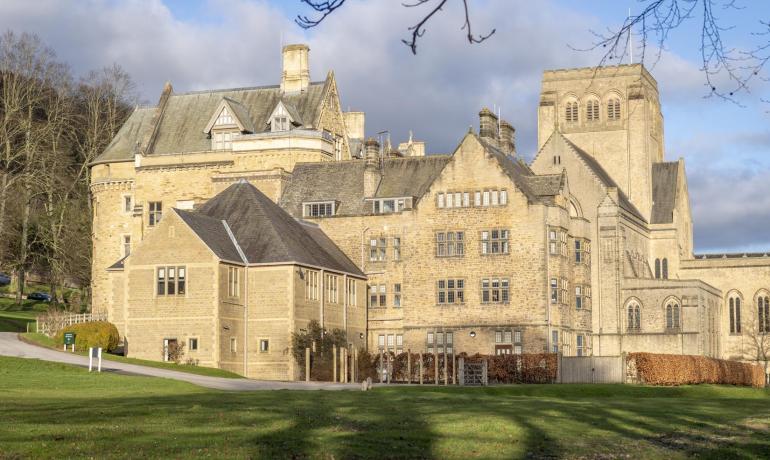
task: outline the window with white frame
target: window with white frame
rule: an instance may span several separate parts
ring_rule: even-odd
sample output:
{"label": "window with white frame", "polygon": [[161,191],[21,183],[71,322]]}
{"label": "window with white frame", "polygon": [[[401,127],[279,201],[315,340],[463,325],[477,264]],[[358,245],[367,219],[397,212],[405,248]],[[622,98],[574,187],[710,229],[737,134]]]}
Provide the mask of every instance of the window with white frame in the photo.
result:
{"label": "window with white frame", "polygon": [[557,330],[553,330],[552,333],[552,338],[551,342],[552,348],[552,353],[558,353],[559,351],[559,331]]}
{"label": "window with white frame", "polygon": [[575,288],[575,307],[578,311],[579,310],[583,308],[583,287],[580,285],[576,285]]}
{"label": "window with white frame", "polygon": [[383,334],[379,334],[378,337],[378,348],[383,349],[385,348],[385,344],[386,336]]}
{"label": "window with white frame", "polygon": [[189,338],[188,341],[188,351],[197,351],[198,349],[198,338]]}
{"label": "window with white frame", "polygon": [[319,272],[315,270],[305,270],[304,274],[305,282],[305,299],[308,300],[316,301],[320,300],[319,291],[320,287],[319,278]]}
{"label": "window with white frame", "polygon": [[387,237],[378,237],[376,238],[370,238],[370,262],[382,262],[386,260],[387,248]]}
{"label": "window with white frame", "polygon": [[357,306],[357,284],[355,279],[347,279],[347,287],[348,305],[353,307]]}
{"label": "window with white frame", "polygon": [[396,334],[395,338],[396,338],[395,342],[396,350],[396,354],[404,353],[403,352],[403,335],[401,334]]}
{"label": "window with white frame", "polygon": [[576,354],[578,357],[585,356],[586,352],[586,339],[585,335],[581,334],[577,334],[576,337]]}
{"label": "window with white frame", "polygon": [[548,233],[549,249],[549,253],[552,255],[559,255],[559,234],[558,230],[553,229],[549,229]]}
{"label": "window with white frame", "polygon": [[275,132],[282,131],[286,131],[290,130],[290,120],[288,116],[279,114],[274,117],[271,124],[271,131]]}
{"label": "window with white frame", "polygon": [[123,255],[125,257],[129,256],[131,252],[131,235],[122,235],[122,239]]}
{"label": "window with white frame", "polygon": [[331,201],[321,202],[304,203],[303,208],[303,217],[326,217],[335,215],[335,202]]}
{"label": "window with white frame", "polygon": [[123,198],[123,212],[126,213],[131,213],[133,210],[133,199],[131,195],[124,195]]}
{"label": "window with white frame", "polygon": [[468,191],[456,192],[440,192],[436,194],[436,206],[439,208],[465,208],[473,206],[477,207],[496,206],[508,205],[508,197],[507,190],[493,189],[494,190],[476,191],[472,192]]}
{"label": "window with white frame", "polygon": [[154,226],[160,223],[162,216],[162,202],[149,202],[148,215],[148,222],[150,227]]}
{"label": "window with white frame", "polygon": [[393,237],[392,239],[393,255],[393,261],[397,261],[401,260],[401,238],[399,237]]}
{"label": "window with white frame", "polygon": [[240,279],[240,268],[229,266],[228,269],[228,296],[232,298],[236,298],[240,297],[240,289],[239,285]]}
{"label": "window with white frame", "polygon": [[326,274],[325,284],[326,286],[326,301],[330,303],[338,303],[339,298],[338,295],[338,284],[339,276],[331,274]]}
{"label": "window with white frame", "polygon": [[368,200],[372,201],[373,211],[374,214],[389,214],[403,211],[403,210],[412,208],[412,197],[402,197],[400,198],[388,198]]}
{"label": "window with white frame", "polygon": [[260,339],[259,344],[259,349],[260,353],[265,353],[269,352],[269,339]]}
{"label": "window with white frame", "polygon": [[492,254],[509,254],[509,231],[506,229],[492,229],[490,230],[483,230],[481,233],[481,254],[485,255]]}
{"label": "window with white frame", "polygon": [[441,354],[445,353],[449,355],[453,354],[453,332],[449,331],[431,331],[427,333],[426,347],[428,353],[434,353]]}
{"label": "window with white frame", "polygon": [[401,307],[401,284],[399,283],[395,283],[393,287],[393,295],[394,307]]}
{"label": "window with white frame", "polygon": [[483,278],[481,281],[481,303],[509,303],[509,278]]}
{"label": "window with white frame", "polygon": [[381,284],[379,285],[370,285],[370,301],[369,305],[371,308],[375,308],[379,307],[383,308],[387,306],[387,301],[386,284]]}
{"label": "window with white frame", "polygon": [[464,304],[464,279],[443,279],[437,281],[437,304]]}
{"label": "window with white frame", "polygon": [[159,296],[165,296],[186,295],[186,267],[182,266],[165,266],[156,268],[156,294]]}
{"label": "window with white frame", "polygon": [[464,256],[464,232],[460,231],[452,231],[448,232],[436,232],[436,257],[460,257]]}
{"label": "window with white frame", "polygon": [[550,281],[550,300],[552,304],[554,304],[558,303],[559,288],[558,283],[558,279],[556,278],[551,278]]}
{"label": "window with white frame", "polygon": [[211,135],[212,137],[212,150],[232,150],[232,141],[241,134],[236,131],[213,131]]}

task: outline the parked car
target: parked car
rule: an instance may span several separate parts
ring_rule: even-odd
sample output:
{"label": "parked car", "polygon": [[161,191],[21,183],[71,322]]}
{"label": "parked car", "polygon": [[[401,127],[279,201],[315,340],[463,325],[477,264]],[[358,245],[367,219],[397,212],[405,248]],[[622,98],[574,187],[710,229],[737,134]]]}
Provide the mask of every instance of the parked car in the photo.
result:
{"label": "parked car", "polygon": [[10,284],[11,282],[11,277],[3,273],[0,273],[0,286],[6,286]]}
{"label": "parked car", "polygon": [[27,295],[27,299],[32,300],[36,300],[46,302],[50,302],[52,297],[48,294],[39,292],[34,292]]}

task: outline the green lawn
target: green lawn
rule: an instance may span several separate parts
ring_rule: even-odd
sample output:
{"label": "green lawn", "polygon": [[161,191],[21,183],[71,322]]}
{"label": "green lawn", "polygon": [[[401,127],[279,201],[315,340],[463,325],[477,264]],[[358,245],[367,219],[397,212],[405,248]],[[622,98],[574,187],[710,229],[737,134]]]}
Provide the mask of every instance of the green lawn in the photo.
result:
{"label": "green lawn", "polygon": [[[103,359],[108,360],[157,368],[166,369],[206,376],[229,378],[243,378],[242,376],[225,370],[200,366],[196,366],[166,362],[139,359],[104,353]],[[63,344],[55,341],[44,334],[32,333],[24,333],[20,335],[25,341],[51,348],[61,349]],[[87,351],[76,352],[87,357]]]}
{"label": "green lawn", "polygon": [[16,304],[15,299],[3,297],[0,297],[0,332],[27,332],[27,323],[34,323],[36,316],[46,311],[48,307],[48,303],[29,300],[23,300],[21,305]]}
{"label": "green lawn", "polygon": [[481,388],[393,387],[364,392],[291,391],[232,393],[207,390],[177,381],[109,374],[91,374],[81,368],[30,360],[0,357],[0,414],[0,458],[74,457],[171,458],[200,457],[231,458],[409,458],[577,458],[684,458],[694,456],[709,458],[754,458],[767,456],[770,451],[770,392],[756,389],[712,386],[667,388],[587,385],[533,385]]}

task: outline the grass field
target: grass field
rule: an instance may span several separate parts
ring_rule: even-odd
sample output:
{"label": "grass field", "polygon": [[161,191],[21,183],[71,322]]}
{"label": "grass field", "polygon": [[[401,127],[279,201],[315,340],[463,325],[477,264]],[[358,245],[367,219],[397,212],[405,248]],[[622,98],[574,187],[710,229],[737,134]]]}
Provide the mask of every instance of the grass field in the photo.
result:
{"label": "grass field", "polygon": [[151,378],[89,373],[81,368],[30,360],[0,357],[0,413],[0,457],[75,457],[170,458],[195,457],[234,458],[427,458],[617,458],[684,458],[694,456],[709,458],[757,458],[770,454],[770,392],[755,389],[711,386],[669,388],[599,385],[536,385],[478,388],[393,387],[364,392],[291,391],[230,393],[202,389],[185,383]]}
{"label": "grass field", "polygon": [[16,304],[15,299],[3,297],[0,297],[0,332],[27,332],[27,323],[34,323],[36,316],[46,311],[49,304],[30,300],[23,300],[21,305]]}
{"label": "grass field", "polygon": [[[102,359],[113,361],[171,370],[193,374],[227,378],[243,378],[242,376],[225,370],[200,366],[196,366],[166,362],[139,359],[104,353]],[[22,339],[28,342],[46,347],[52,348],[61,349],[62,344],[55,341],[44,334],[34,333],[21,333]],[[87,352],[76,352],[87,357]]]}

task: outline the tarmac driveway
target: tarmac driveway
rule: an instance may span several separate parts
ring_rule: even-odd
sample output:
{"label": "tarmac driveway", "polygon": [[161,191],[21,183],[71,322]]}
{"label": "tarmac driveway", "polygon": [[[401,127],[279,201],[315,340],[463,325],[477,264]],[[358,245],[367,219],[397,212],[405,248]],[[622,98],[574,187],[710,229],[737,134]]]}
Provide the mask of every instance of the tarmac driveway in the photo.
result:
{"label": "tarmac driveway", "polygon": [[[204,376],[169,370],[111,361],[102,360],[102,371],[128,375],[138,375],[174,379],[213,389],[235,391],[274,390],[360,390],[360,384],[352,384],[313,382],[287,382],[265,381],[246,379],[234,379]],[[17,333],[11,332],[1,332],[0,337],[0,356],[6,356],[43,360],[88,367],[88,357],[83,356],[29,344],[20,340]]]}

